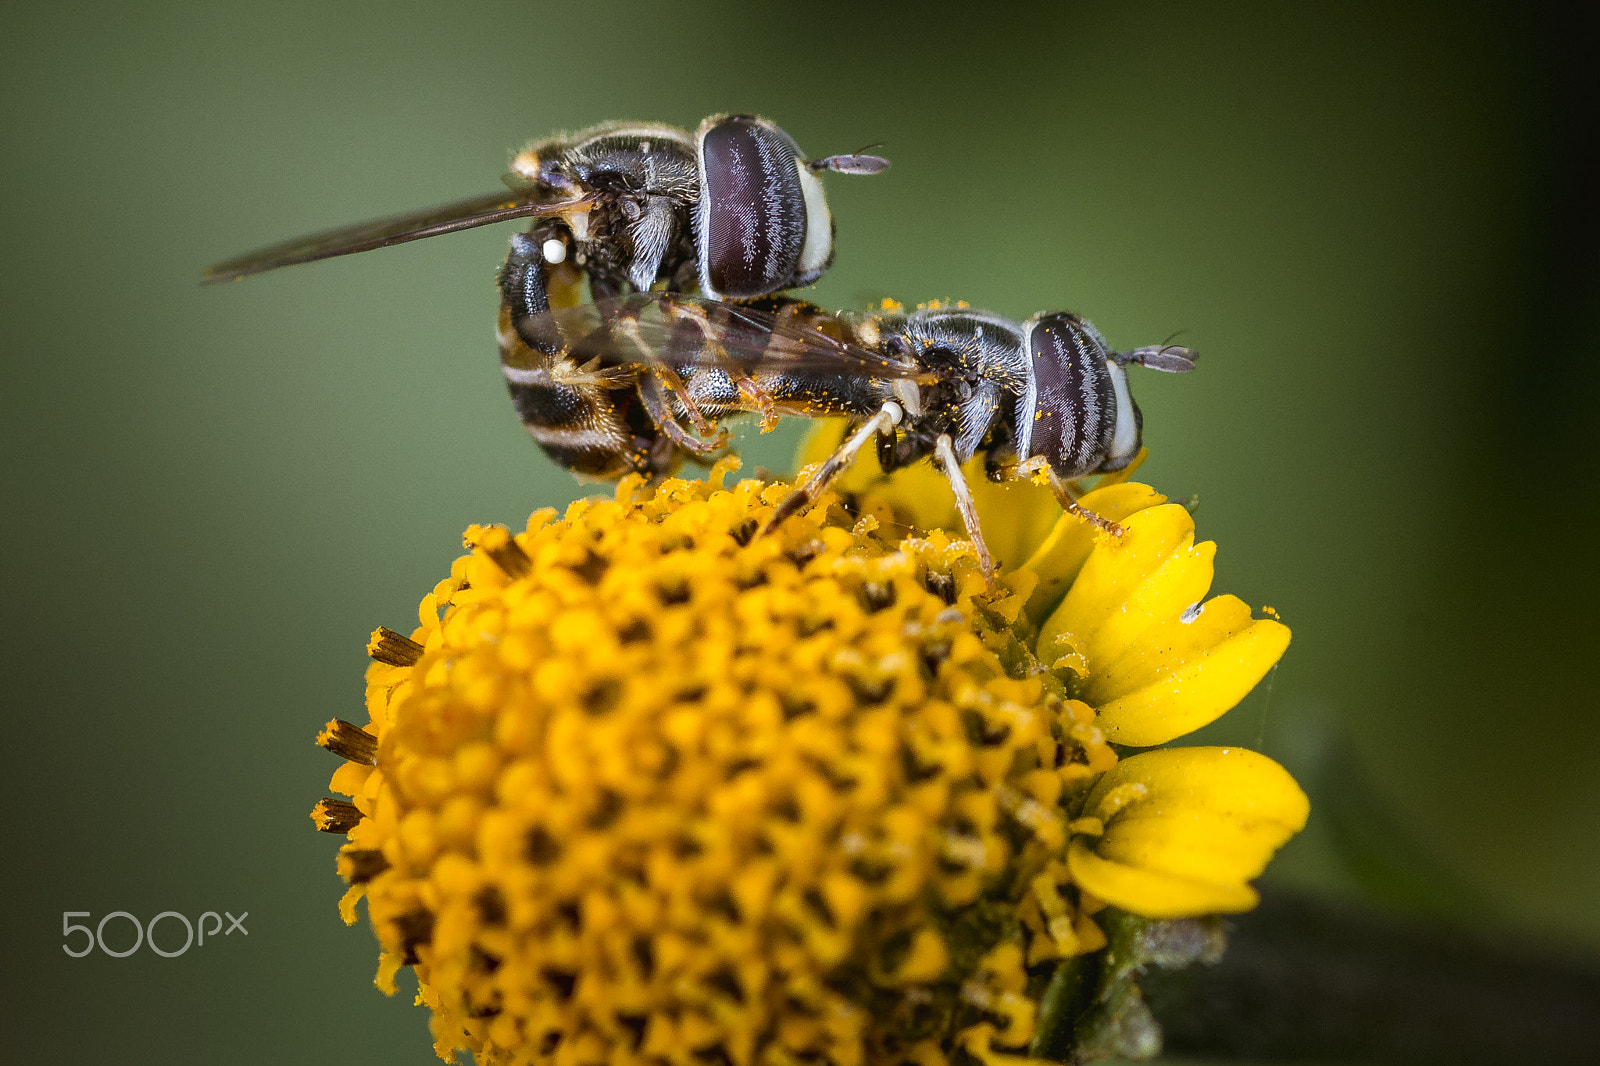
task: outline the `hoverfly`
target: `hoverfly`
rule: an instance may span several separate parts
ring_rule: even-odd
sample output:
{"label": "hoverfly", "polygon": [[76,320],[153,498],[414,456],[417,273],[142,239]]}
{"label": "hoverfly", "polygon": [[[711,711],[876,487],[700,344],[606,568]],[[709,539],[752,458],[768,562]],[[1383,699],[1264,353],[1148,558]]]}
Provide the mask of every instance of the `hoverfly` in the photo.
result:
{"label": "hoverfly", "polygon": [[678,292],[695,286],[707,298],[742,300],[812,283],[831,265],[834,229],[818,174],[824,171],[870,175],[889,166],[884,158],[860,152],[807,161],[788,135],[769,121],[749,114],[707,117],[694,133],[665,124],[611,123],[538,141],[512,158],[506,191],[297,238],[213,266],[203,275],[206,281],[230,280],[289,265],[328,258],[513,219],[536,218],[544,224],[537,262],[549,267],[574,264],[596,299],[659,285]]}
{"label": "hoverfly", "polygon": [[1044,476],[1064,509],[1105,529],[1115,526],[1077,504],[1070,481],[1127,467],[1141,450],[1142,416],[1129,391],[1124,368],[1132,364],[1175,374],[1194,369],[1197,352],[1166,344],[1116,352],[1087,320],[1067,312],[1040,313],[1021,323],[961,306],[932,306],[910,312],[830,313],[804,301],[778,296],[738,305],[660,291],[632,293],[566,309],[553,308],[538,287],[544,276],[531,262],[539,234],[518,235],[502,276],[501,363],[514,404],[532,436],[556,462],[580,472],[612,478],[631,471],[658,477],[687,456],[709,457],[727,444],[717,424],[731,414],[757,413],[767,425],[781,415],[849,417],[856,425],[834,453],[776,508],[763,533],[813,503],[872,440],[885,472],[931,456],[948,480],[984,573],[992,578],[993,566],[961,466],[980,451],[994,480]]}

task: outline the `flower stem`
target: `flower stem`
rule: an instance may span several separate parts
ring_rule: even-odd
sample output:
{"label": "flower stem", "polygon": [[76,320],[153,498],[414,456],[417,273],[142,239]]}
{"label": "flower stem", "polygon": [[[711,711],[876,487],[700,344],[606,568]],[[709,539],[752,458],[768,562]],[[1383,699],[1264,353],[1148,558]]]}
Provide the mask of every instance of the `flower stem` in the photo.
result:
{"label": "flower stem", "polygon": [[1139,981],[1147,1003],[1163,1030],[1165,1052],[1178,1055],[1223,1056],[1281,1061],[1448,1062],[1462,1064],[1591,1063],[1600,1044],[1600,967],[1594,960],[1538,951],[1528,946],[1471,937],[1310,898],[1282,894],[1266,897],[1258,909],[1232,920],[1226,953],[1218,963],[1168,971],[1151,968]]}

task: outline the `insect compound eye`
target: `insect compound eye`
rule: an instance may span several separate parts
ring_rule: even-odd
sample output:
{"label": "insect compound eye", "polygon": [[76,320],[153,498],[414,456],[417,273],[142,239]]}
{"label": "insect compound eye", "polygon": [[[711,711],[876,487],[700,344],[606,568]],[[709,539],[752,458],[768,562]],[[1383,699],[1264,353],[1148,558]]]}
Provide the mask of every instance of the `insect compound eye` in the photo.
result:
{"label": "insect compound eye", "polygon": [[1106,457],[1118,427],[1119,400],[1105,351],[1096,333],[1074,315],[1062,312],[1037,316],[1028,333],[1028,347],[1035,387],[1034,413],[1022,412],[1023,430],[1031,433],[1027,457],[1044,455],[1060,477],[1080,477],[1097,470]]}
{"label": "insect compound eye", "polygon": [[[707,119],[696,136],[701,189],[696,211],[696,226],[701,262],[701,289],[712,298],[750,298],[797,285],[808,248],[813,221],[807,200],[820,200],[820,184],[804,165],[794,141],[775,125],[754,116],[738,115]],[[815,185],[817,192],[809,196],[803,178]],[[822,226],[830,228],[824,204]],[[831,239],[822,259],[831,253]]]}

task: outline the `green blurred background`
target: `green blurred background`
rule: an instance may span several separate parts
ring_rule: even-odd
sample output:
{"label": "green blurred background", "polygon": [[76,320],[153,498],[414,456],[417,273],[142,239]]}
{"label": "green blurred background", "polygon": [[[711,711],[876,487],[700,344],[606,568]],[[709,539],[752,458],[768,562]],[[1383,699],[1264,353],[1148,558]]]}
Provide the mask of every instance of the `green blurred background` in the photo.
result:
{"label": "green blurred background", "polygon": [[[359,719],[364,638],[378,622],[404,629],[473,521],[512,521],[590,491],[542,459],[513,416],[496,369],[492,278],[511,228],[501,226],[202,290],[202,267],[277,238],[493,189],[511,148],[556,129],[633,116],[691,125],[715,110],[756,110],[775,119],[815,156],[881,141],[892,171],[828,182],[839,229],[837,264],[813,294],[825,306],[955,296],[1012,316],[1063,306],[1089,315],[1123,348],[1180,336],[1205,354],[1198,374],[1137,380],[1153,457],[1143,474],[1170,494],[1201,496],[1200,533],[1221,543],[1218,587],[1279,608],[1296,638],[1276,675],[1210,736],[1261,747],[1301,772],[1318,802],[1312,828],[1283,854],[1278,880],[1424,910],[1592,953],[1600,950],[1600,726],[1591,674],[1597,625],[1592,431],[1597,394],[1594,182],[1576,167],[1595,115],[1571,109],[1588,55],[1573,26],[1491,5],[1162,8],[1129,3],[1059,4],[994,13],[823,3],[760,16],[742,4],[9,4],[0,13],[3,367],[6,794],[2,1024],[14,1062],[429,1063],[424,1012],[373,991],[374,940],[336,918],[335,843],[305,817],[335,764],[310,741],[332,714]],[[66,958],[59,929],[62,911],[248,911],[247,930],[176,957]],[[794,427],[749,444],[747,461],[783,468],[798,436]]]}

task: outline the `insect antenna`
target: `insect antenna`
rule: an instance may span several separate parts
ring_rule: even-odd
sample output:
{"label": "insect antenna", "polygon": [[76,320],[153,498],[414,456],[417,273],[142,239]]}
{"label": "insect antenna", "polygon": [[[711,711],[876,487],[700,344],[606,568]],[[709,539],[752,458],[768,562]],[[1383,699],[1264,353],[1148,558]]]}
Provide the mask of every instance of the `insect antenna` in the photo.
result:
{"label": "insect antenna", "polygon": [[870,149],[884,146],[881,142],[866,145],[852,153],[830,156],[808,162],[805,166],[814,173],[823,170],[849,174],[872,174],[881,172],[889,167],[889,161],[881,156],[867,154]]}

